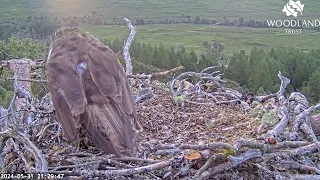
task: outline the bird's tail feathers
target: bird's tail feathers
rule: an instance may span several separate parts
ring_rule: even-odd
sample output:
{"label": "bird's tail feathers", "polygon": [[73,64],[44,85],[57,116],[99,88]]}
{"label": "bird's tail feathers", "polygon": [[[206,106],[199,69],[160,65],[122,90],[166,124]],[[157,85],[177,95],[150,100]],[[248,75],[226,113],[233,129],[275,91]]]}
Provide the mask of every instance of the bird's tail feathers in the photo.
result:
{"label": "bird's tail feathers", "polygon": [[86,117],[83,123],[88,132],[92,136],[94,141],[106,152],[118,155],[121,150],[132,149],[135,145],[134,134],[131,121],[120,116],[116,108],[111,104],[96,105],[92,104],[92,105],[88,104],[86,110],[85,114]]}

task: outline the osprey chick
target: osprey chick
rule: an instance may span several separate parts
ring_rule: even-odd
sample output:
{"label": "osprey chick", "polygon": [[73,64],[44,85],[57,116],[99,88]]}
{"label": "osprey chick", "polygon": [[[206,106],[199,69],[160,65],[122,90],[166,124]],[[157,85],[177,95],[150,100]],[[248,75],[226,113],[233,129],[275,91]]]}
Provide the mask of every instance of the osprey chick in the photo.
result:
{"label": "osprey chick", "polygon": [[79,135],[80,129],[86,130],[91,136],[94,141],[107,153],[119,156],[122,150],[133,149],[135,146],[135,138],[138,131],[142,130],[137,117],[135,108],[126,75],[122,66],[111,49],[92,36],[76,28],[65,28],[57,31],[50,51],[47,63],[47,76],[49,89],[56,112],[57,117],[62,125],[65,135],[69,141],[73,141],[77,139]]}

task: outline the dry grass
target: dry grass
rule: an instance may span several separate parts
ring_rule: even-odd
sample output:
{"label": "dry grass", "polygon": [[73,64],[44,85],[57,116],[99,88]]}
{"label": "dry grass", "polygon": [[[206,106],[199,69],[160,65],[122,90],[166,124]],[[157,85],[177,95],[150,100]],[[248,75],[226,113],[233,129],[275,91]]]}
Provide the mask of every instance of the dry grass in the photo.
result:
{"label": "dry grass", "polygon": [[250,139],[254,137],[254,132],[259,124],[259,121],[255,120],[251,117],[245,116],[243,111],[236,105],[200,105],[190,104],[183,108],[175,104],[172,100],[171,96],[167,91],[162,94],[157,94],[152,98],[136,105],[144,131],[140,137],[140,141],[145,141],[156,140],[162,143],[178,143],[176,142],[195,144],[202,142],[208,143],[213,142],[225,142],[233,144],[237,140],[240,138]]}

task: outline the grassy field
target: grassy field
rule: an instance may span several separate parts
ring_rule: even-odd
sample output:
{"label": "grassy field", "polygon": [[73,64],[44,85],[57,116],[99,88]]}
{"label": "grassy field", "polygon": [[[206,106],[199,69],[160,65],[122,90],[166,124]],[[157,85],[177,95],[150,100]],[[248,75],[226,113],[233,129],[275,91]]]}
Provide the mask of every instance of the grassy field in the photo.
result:
{"label": "grassy field", "polygon": [[[150,25],[138,26],[135,40],[140,42],[149,43],[153,45],[158,45],[161,43],[167,46],[184,45],[189,50],[193,49],[199,51],[202,49],[202,43],[205,41],[212,42],[216,40],[223,44],[225,47],[224,53],[227,55],[232,55],[233,51],[239,51],[243,48],[248,54],[253,47],[259,47],[269,50],[272,48],[293,46],[300,49],[307,50],[316,49],[320,47],[320,32],[303,30],[302,34],[290,35],[286,34],[284,29],[262,28],[234,27],[216,26],[185,24],[173,25]],[[129,29],[125,26],[104,26],[100,27],[83,27],[83,29],[102,39],[105,38],[111,40],[119,39],[120,40],[126,39],[129,33]]]}
{"label": "grassy field", "polygon": [[[282,12],[283,7],[289,0],[219,0],[203,0],[199,1],[191,0],[123,0],[1,0],[0,13],[0,18],[25,17],[31,15],[43,15],[70,16],[84,16],[85,14],[89,14],[93,11],[96,11],[107,19],[127,17],[130,19],[143,18],[178,18],[183,14],[192,16],[192,19],[197,16],[221,20],[225,16],[229,19],[234,20],[242,17],[246,20],[251,19],[263,21],[270,19],[281,19],[286,18],[285,13]],[[306,19],[320,17],[320,0],[301,0],[305,5],[302,17]]]}
{"label": "grassy field", "polygon": [[[154,19],[177,18],[181,18],[182,14],[191,16],[192,21],[196,15],[205,18],[222,20],[224,16],[231,20],[236,20],[242,17],[246,20],[251,19],[262,21],[274,19],[288,19],[282,11],[283,7],[289,0],[226,0],[222,1],[214,0],[204,0],[200,1],[188,0],[176,0],[174,1],[164,0],[80,0],[1,0],[0,13],[0,18],[25,17],[30,15],[71,16],[83,16],[95,11],[106,19],[127,17],[135,22],[136,18]],[[165,24],[138,26],[136,40],[140,42],[150,43],[157,46],[161,43],[168,46],[181,44],[185,46],[188,50],[193,49],[200,51],[204,41],[211,42],[217,40],[225,45],[225,55],[231,55],[233,51],[238,51],[242,49],[249,51],[255,46],[264,48],[268,51],[271,47],[292,46],[302,49],[308,50],[319,47],[320,41],[315,39],[320,38],[320,32],[304,30],[303,34],[295,35],[290,35],[286,34],[284,29],[262,29],[243,27],[231,27],[217,26],[211,27],[207,25],[183,24],[164,25]],[[83,27],[84,29],[101,38],[106,38],[112,40],[117,39],[125,39],[129,33],[129,29],[125,26],[104,26],[102,27]],[[316,0],[303,0],[302,3],[305,4],[303,15],[298,18],[307,19],[320,19],[320,1]]]}

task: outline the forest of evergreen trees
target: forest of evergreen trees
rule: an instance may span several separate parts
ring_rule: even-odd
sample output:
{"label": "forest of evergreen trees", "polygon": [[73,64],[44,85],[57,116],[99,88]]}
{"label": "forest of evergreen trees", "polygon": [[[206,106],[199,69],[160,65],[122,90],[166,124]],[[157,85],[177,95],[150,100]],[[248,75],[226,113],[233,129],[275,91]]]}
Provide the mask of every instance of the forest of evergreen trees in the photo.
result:
{"label": "forest of evergreen trees", "polygon": [[[261,95],[264,94],[276,92],[279,90],[280,82],[277,75],[279,71],[291,79],[291,83],[287,91],[299,91],[305,94],[311,103],[320,102],[320,50],[313,50],[309,52],[304,52],[294,48],[290,47],[286,48],[272,49],[268,52],[262,49],[254,48],[248,54],[244,51],[236,52],[233,55],[228,61],[228,66],[221,66],[220,70],[224,73],[224,78],[237,82],[244,91],[251,91]],[[185,71],[194,71],[198,72],[204,68],[210,66],[218,65],[218,60],[226,58],[222,55],[223,46],[216,42],[210,44],[204,43],[204,50],[201,54],[194,51],[187,52],[184,47],[175,47],[167,48],[160,44],[159,46],[153,46],[135,41],[131,46],[130,51],[131,56],[142,63],[147,64],[163,69],[168,69],[182,65],[186,67]],[[122,47],[122,41],[116,40],[111,42],[106,40],[103,42],[111,47],[117,53]],[[220,45],[222,48],[215,48]]]}
{"label": "forest of evergreen trees", "polygon": [[270,92],[275,92],[279,90],[280,83],[277,74],[280,71],[286,76],[291,79],[291,83],[288,88],[289,91],[299,91],[306,95],[310,102],[320,102],[320,86],[319,82],[320,78],[320,50],[313,50],[309,52],[304,52],[291,47],[289,48],[280,48],[276,50],[272,49],[267,53],[263,49],[253,48],[249,54],[247,54],[243,51],[235,53],[233,55],[229,62],[228,67],[225,72],[225,77],[234,81],[238,82],[241,86],[246,87],[257,93]]}

